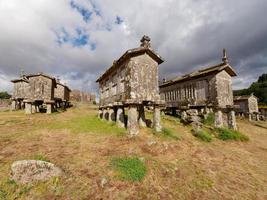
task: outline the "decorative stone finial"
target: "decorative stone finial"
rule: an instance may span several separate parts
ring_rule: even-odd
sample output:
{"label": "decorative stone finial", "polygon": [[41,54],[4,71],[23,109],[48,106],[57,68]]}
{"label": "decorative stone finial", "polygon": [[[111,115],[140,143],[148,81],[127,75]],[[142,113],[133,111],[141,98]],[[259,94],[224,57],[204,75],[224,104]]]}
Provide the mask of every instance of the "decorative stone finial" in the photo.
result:
{"label": "decorative stone finial", "polygon": [[143,47],[147,48],[151,47],[150,41],[151,39],[150,40],[149,36],[144,35],[140,41],[141,43],[141,47]]}
{"label": "decorative stone finial", "polygon": [[60,79],[58,75],[56,80],[58,84],[59,82],[60,84]]}
{"label": "decorative stone finial", "polygon": [[228,61],[226,49],[223,49],[223,56],[222,60],[224,63],[228,63]]}
{"label": "decorative stone finial", "polygon": [[25,73],[23,69],[21,69],[20,73],[20,77],[24,77]]}

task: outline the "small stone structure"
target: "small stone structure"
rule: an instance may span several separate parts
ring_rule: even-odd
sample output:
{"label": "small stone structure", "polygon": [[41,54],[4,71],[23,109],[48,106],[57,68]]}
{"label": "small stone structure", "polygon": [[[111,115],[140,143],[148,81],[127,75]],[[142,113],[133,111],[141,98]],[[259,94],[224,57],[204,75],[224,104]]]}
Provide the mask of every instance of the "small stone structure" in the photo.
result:
{"label": "small stone structure", "polygon": [[[235,123],[235,119],[231,114],[234,108],[233,103],[232,78],[237,75],[229,63],[226,55],[226,51],[224,49],[223,54],[222,63],[214,66],[198,70],[180,77],[167,81],[164,80],[160,86],[160,90],[161,98],[166,101],[166,110],[171,112],[175,115],[177,110],[181,111],[187,111],[191,109],[196,109],[199,113],[203,114],[207,114],[212,111],[216,111],[215,118],[216,116],[215,125],[217,127],[222,127],[224,123],[224,119],[223,115],[226,115],[228,118],[228,127],[236,129],[236,125],[232,125]],[[180,113],[184,117],[189,113]],[[197,119],[196,116],[192,118]]]}
{"label": "small stone structure", "polygon": [[91,104],[96,103],[96,95],[93,93],[83,92],[79,90],[72,90],[72,91],[70,95],[70,100],[73,101],[80,102],[93,103]]}
{"label": "small stone structure", "polygon": [[61,107],[65,108],[69,107],[69,103],[71,90],[70,89],[67,85],[60,83],[60,81],[61,80],[57,79],[57,82],[55,90],[55,104],[56,108],[61,108]]}
{"label": "small stone structure", "polygon": [[41,73],[37,74],[26,75],[22,74],[20,78],[10,81],[14,83],[14,91],[11,99],[12,101],[11,108],[12,110],[25,109],[25,114],[30,114],[40,112],[41,107],[46,107],[47,113],[52,113],[56,105],[64,106],[64,107],[68,106],[70,95],[71,90],[67,86],[60,83],[57,83],[55,78],[45,74]]}
{"label": "small stone structure", "polygon": [[21,161],[17,161],[12,164],[11,169],[11,179],[21,184],[25,184],[30,183],[37,181],[44,181],[48,180],[53,177],[57,177],[62,175],[62,170],[54,165],[54,164],[48,162],[37,160],[23,160]]}
{"label": "small stone structure", "polygon": [[12,80],[11,81],[14,85],[13,90],[13,94],[11,99],[12,101],[11,106],[11,110],[16,110],[23,109],[25,107],[24,102],[23,102],[27,95],[29,91],[29,81],[26,76],[22,73],[20,77],[20,78]]}
{"label": "small stone structure", "polygon": [[260,116],[258,105],[258,98],[252,94],[251,95],[235,96],[234,99],[234,103],[237,107],[236,111],[239,116],[245,116],[250,120],[254,119],[254,120],[258,121],[259,119],[259,114]]}
{"label": "small stone structure", "polygon": [[37,74],[27,75],[27,77],[29,81],[29,90],[24,101],[25,105],[25,112],[26,114],[30,114],[35,113],[40,111],[40,106],[44,104],[46,108],[48,114],[52,113],[54,108],[55,102],[54,96],[56,84],[56,79],[48,75],[41,73]]}
{"label": "small stone structure", "polygon": [[[145,109],[146,106],[153,107],[153,126],[156,131],[161,131],[160,120],[160,108],[164,105],[164,101],[160,100],[158,80],[158,65],[162,63],[163,61],[161,57],[152,50],[150,43],[150,38],[147,36],[143,36],[140,47],[126,51],[118,60],[114,61],[112,66],[99,78],[97,80],[100,90],[100,98],[99,117],[111,121],[115,121],[119,127],[123,127],[127,126],[128,132],[130,136],[136,136],[139,132],[139,127],[146,126]],[[128,119],[125,118],[126,109],[128,109]]]}

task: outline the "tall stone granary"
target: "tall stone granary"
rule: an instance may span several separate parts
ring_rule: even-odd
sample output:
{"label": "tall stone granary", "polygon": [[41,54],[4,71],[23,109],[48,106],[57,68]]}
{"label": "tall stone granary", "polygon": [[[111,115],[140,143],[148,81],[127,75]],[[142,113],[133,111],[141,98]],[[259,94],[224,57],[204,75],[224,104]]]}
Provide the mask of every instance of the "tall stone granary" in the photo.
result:
{"label": "tall stone granary", "polygon": [[[139,132],[139,127],[146,126],[147,122],[145,115],[145,107],[153,107],[153,127],[156,132],[161,132],[160,117],[160,108],[164,105],[164,101],[160,97],[159,93],[158,70],[158,65],[163,63],[163,59],[151,48],[150,39],[147,35],[142,37],[140,47],[128,50],[117,60],[114,61],[111,67],[104,72],[97,80],[99,84],[100,96],[99,117],[111,121],[115,121],[119,127],[127,127],[128,133],[130,137],[137,135]],[[126,119],[126,109],[128,116]]]}

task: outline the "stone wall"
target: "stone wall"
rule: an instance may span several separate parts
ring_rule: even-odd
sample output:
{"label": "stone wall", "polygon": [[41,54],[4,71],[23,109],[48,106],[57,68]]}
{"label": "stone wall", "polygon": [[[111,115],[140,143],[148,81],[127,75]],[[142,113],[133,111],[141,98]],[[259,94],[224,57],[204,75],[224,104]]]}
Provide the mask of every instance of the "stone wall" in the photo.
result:
{"label": "stone wall", "polygon": [[24,99],[27,94],[28,94],[29,90],[29,84],[27,82],[23,81],[19,81],[14,83],[14,88],[12,97],[18,99]]}
{"label": "stone wall", "polygon": [[55,98],[58,98],[62,100],[65,100],[65,86],[61,85],[62,84],[57,84],[57,87],[55,89]]}
{"label": "stone wall", "polygon": [[216,76],[216,91],[215,89],[216,95],[216,103],[218,107],[222,108],[226,108],[226,106],[231,105],[232,107],[233,103],[233,97],[232,84],[232,80],[230,75],[225,71],[220,71]]}
{"label": "stone wall", "polygon": [[48,100],[53,100],[54,98],[54,90],[55,86],[53,81],[52,79],[39,75],[41,76],[37,76],[29,77],[29,81],[30,89],[27,98],[31,100],[43,100],[41,101]]}
{"label": "stone wall", "polygon": [[259,112],[258,105],[258,101],[256,97],[252,96],[248,99],[248,108],[250,113]]}

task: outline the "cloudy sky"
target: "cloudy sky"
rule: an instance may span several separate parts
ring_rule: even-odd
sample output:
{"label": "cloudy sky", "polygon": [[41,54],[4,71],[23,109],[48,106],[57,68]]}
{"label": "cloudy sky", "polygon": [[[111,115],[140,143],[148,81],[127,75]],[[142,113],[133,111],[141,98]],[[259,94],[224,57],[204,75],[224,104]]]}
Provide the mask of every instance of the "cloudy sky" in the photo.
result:
{"label": "cloudy sky", "polygon": [[234,89],[246,87],[264,72],[267,73],[267,0],[150,0],[22,0],[0,0],[0,90],[12,91],[12,85],[10,79],[17,77],[22,69],[27,73],[44,72],[55,76],[59,76],[62,82],[69,84],[72,89],[79,89],[90,92],[97,92],[96,78],[110,66],[114,59],[116,59],[128,49],[140,46],[140,38],[145,34],[150,36],[152,45],[156,52],[162,56],[165,61],[160,67],[160,77],[171,78],[181,74],[190,72],[195,69],[219,63],[221,60],[223,47],[227,49],[230,63],[239,74],[234,80]]}

